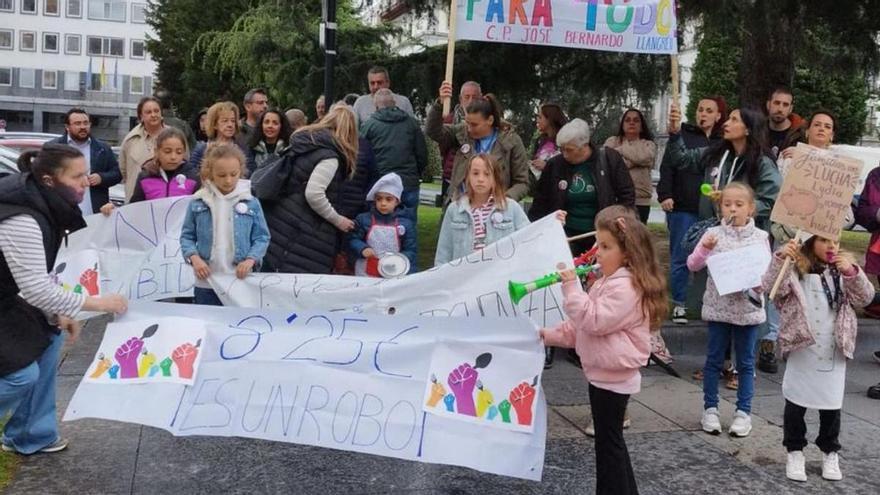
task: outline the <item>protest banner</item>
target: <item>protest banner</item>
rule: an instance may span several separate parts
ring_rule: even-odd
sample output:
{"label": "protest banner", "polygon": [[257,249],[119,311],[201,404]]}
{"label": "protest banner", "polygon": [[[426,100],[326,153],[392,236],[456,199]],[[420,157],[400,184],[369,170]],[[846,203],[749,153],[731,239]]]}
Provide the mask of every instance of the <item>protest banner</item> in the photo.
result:
{"label": "protest banner", "polygon": [[[534,413],[532,433],[496,428],[488,420],[478,424],[426,413],[422,406],[433,350],[439,340],[458,343],[463,350],[494,353],[488,366],[496,376],[518,377],[524,370],[540,372],[544,351],[534,327],[525,318],[436,318],[285,311],[141,302],[134,302],[119,322],[139,327],[159,314],[166,318],[182,317],[200,320],[205,328],[201,364],[192,386],[157,382],[110,386],[95,383],[85,375],[70,401],[63,419],[97,418],[135,423],[163,429],[175,435],[237,436],[317,446],[418,461],[468,467],[485,472],[533,480],[541,480],[547,429],[547,408],[541,389],[493,390],[500,397],[516,396],[523,416],[527,399]],[[458,398],[470,392],[475,403],[482,400],[474,375],[461,376]],[[491,383],[500,388],[504,382],[491,377]],[[503,421],[500,413],[493,420]]]}
{"label": "protest banner", "polygon": [[[802,231],[833,240],[838,240],[847,215],[851,210],[852,198],[859,184],[863,163],[855,159],[843,156],[802,143],[798,143],[786,168],[781,188],[771,214],[771,221],[798,229],[795,237],[799,238]],[[792,260],[787,257],[770,291],[769,298],[773,300]]]}
{"label": "protest banner", "polygon": [[725,252],[710,255],[707,259],[707,267],[720,296],[744,290],[761,286],[762,277],[770,263],[771,254],[768,245],[764,244],[755,244]]}
{"label": "protest banner", "polygon": [[[305,274],[255,273],[240,281],[233,275],[215,275],[209,280],[226,305],[265,308],[282,308],[303,311],[322,309],[360,313],[438,316],[482,316],[513,317],[523,313],[540,326],[552,325],[563,319],[561,291],[558,286],[535,291],[514,306],[506,288],[510,280],[528,280],[557,270],[557,264],[561,262],[571,267],[572,259],[561,224],[551,215],[477,252],[444,265],[398,279]],[[132,300],[156,300],[191,295],[194,278],[192,267],[183,260],[180,252],[179,235],[189,198],[170,198],[131,204],[115,210],[111,216],[96,215],[88,217],[88,227],[72,235],[67,246],[59,254],[59,263],[78,257],[82,251],[95,251],[100,264],[101,293],[120,293]]]}
{"label": "protest banner", "polygon": [[677,54],[677,26],[675,6],[673,0],[640,0],[607,2],[596,0],[555,2],[551,0],[536,0],[530,5],[523,0],[458,0],[456,7],[456,29],[454,35],[456,39],[623,52],[655,54]]}
{"label": "protest banner", "polygon": [[466,257],[399,279],[381,279],[361,277],[303,274],[258,273],[241,280],[232,275],[211,275],[209,281],[224,304],[232,306],[309,311],[319,308],[335,311],[355,313],[435,316],[508,317],[527,315],[537,326],[549,326],[563,320],[561,289],[558,285],[540,289],[527,295],[517,304],[512,303],[508,290],[509,280],[528,280],[556,271],[558,262],[572,268],[572,258],[561,223],[550,215]]}
{"label": "protest banner", "polygon": [[829,239],[838,240],[846,215],[850,210],[853,196],[859,184],[863,163],[855,159],[828,152],[802,143],[798,143],[786,171],[778,197],[771,214],[771,221],[799,229]]}

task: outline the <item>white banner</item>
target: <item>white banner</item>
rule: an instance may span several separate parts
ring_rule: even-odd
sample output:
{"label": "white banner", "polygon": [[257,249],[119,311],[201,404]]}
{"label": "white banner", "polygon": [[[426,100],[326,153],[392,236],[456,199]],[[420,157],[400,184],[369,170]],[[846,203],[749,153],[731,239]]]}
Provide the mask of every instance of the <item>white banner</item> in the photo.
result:
{"label": "white banner", "polygon": [[659,54],[677,54],[676,20],[674,0],[615,0],[611,2],[595,0],[567,0],[563,2],[548,0],[458,0],[456,38],[466,40],[551,46],[620,52]]}
{"label": "white banner", "polygon": [[[353,313],[440,316],[480,316],[513,317],[526,314],[538,326],[551,326],[564,318],[561,291],[558,285],[529,294],[517,305],[512,304],[508,291],[508,281],[526,282],[556,270],[559,262],[571,267],[572,259],[561,224],[551,215],[477,252],[444,265],[398,279],[391,280],[362,277],[303,274],[254,273],[242,281],[233,276],[212,276],[210,281],[225,304],[232,306],[303,311],[323,310]],[[89,227],[71,235],[68,247],[59,254],[59,263],[76,258],[84,249],[98,252],[102,293],[121,293],[133,300],[156,300],[191,295],[194,278],[192,267],[183,261],[180,251],[179,235],[189,199],[185,197],[135,203],[115,210],[111,216],[94,215],[87,218]]]}
{"label": "white banner", "polygon": [[[369,315],[345,315],[329,312],[305,313],[143,302],[132,304],[122,323],[153,319],[157,316],[194,318],[205,323],[206,331],[201,347],[201,363],[193,386],[158,382],[110,386],[94,383],[86,374],[70,402],[63,419],[98,418],[136,423],[164,429],[175,435],[238,436],[334,448],[424,462],[464,466],[491,473],[534,480],[541,479],[547,426],[547,408],[539,387],[534,392],[517,385],[510,391],[492,376],[518,377],[524,371],[540,373],[544,350],[531,323],[523,318],[427,318]],[[521,402],[515,421],[522,424],[533,399],[535,415],[532,433],[493,427],[490,420],[477,424],[423,412],[424,385],[429,382],[433,348],[438,340],[460,344],[459,349],[475,349],[467,354],[498,396]],[[449,383],[461,401],[469,393],[478,407],[489,408],[472,371]],[[494,350],[491,362],[469,354]],[[493,421],[504,421],[501,413]]]}

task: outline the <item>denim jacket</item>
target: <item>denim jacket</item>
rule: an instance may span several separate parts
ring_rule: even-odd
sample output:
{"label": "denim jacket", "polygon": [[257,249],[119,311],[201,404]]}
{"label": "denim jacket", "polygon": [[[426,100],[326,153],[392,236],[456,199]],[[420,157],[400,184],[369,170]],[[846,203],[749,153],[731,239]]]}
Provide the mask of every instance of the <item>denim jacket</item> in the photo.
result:
{"label": "denim jacket", "polygon": [[[236,205],[233,209],[233,236],[234,256],[233,263],[237,264],[248,258],[254,259],[256,268],[260,266],[269,244],[270,235],[260,202],[249,193],[249,181],[239,181],[241,191]],[[193,199],[190,203],[183,224],[180,237],[181,250],[183,257],[188,263],[191,256],[197,254],[206,262],[210,261],[213,244],[213,223],[210,205],[213,203],[214,196],[210,189],[206,187],[195,193]]]}
{"label": "denim jacket", "polygon": [[[470,212],[471,208],[468,198],[465,194],[455,202],[450,204],[444,216],[436,251],[435,260],[435,266],[466,256],[473,252],[474,238],[474,227],[472,217]],[[507,198],[505,210],[495,209],[490,215],[486,225],[486,235],[485,244],[489,245],[507,236],[529,224],[529,220],[520,205],[512,199]]]}

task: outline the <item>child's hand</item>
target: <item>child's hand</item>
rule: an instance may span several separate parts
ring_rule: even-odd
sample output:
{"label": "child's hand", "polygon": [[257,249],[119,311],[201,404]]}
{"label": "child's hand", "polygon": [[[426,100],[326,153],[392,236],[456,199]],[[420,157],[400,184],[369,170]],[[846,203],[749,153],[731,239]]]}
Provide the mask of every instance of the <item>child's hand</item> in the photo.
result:
{"label": "child's hand", "polygon": [[100,213],[101,213],[105,216],[110,216],[115,207],[114,203],[108,203],[104,205],[100,208]]}
{"label": "child's hand", "polygon": [[560,221],[563,225],[565,225],[567,214],[568,213],[564,210],[557,210],[555,214],[556,219]]}
{"label": "child's hand", "polygon": [[834,255],[833,262],[837,268],[839,272],[846,274],[851,273],[854,268],[855,261],[852,256],[848,253],[841,253],[839,252]]}
{"label": "child's hand", "polygon": [[793,240],[788,241],[783,248],[782,252],[784,256],[793,259],[793,260],[798,258],[799,248],[800,250],[799,242],[795,239],[791,239]]}
{"label": "child's hand", "polygon": [[246,278],[251,272],[255,264],[255,260],[248,258],[239,263],[236,268],[236,274],[237,278],[242,279]]}
{"label": "child's hand", "polygon": [[201,280],[205,280],[209,277],[211,272],[209,267],[207,263],[198,255],[194,255],[189,259],[192,265],[197,279]]}
{"label": "child's hand", "polygon": [[365,248],[361,253],[364,258],[367,258],[376,257],[376,253],[375,252],[372,248]]}
{"label": "child's hand", "polygon": [[701,245],[706,249],[711,251],[717,244],[717,237],[713,234],[707,234],[703,239]]}
{"label": "child's hand", "polygon": [[565,270],[561,270],[557,273],[559,273],[560,279],[563,283],[575,280],[577,277],[573,269],[567,269]]}

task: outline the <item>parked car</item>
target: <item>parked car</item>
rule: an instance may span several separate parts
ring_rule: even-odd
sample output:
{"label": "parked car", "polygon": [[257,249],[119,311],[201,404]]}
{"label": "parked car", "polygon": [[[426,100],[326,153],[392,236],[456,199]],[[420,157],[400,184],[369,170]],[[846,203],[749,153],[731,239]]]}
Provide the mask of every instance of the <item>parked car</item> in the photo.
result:
{"label": "parked car", "polygon": [[4,140],[21,139],[39,139],[46,141],[57,138],[61,135],[57,134],[36,132],[17,132],[6,132],[0,133],[0,145]]}
{"label": "parked car", "polygon": [[[17,163],[21,151],[0,144],[0,177],[12,174],[16,174],[20,172],[18,168]],[[109,190],[110,201],[117,206],[122,206],[125,202],[125,193],[123,184],[112,186]]]}
{"label": "parked car", "polygon": [[13,139],[0,139],[0,145],[21,152],[32,150],[39,150],[48,139],[36,138],[17,138]]}

